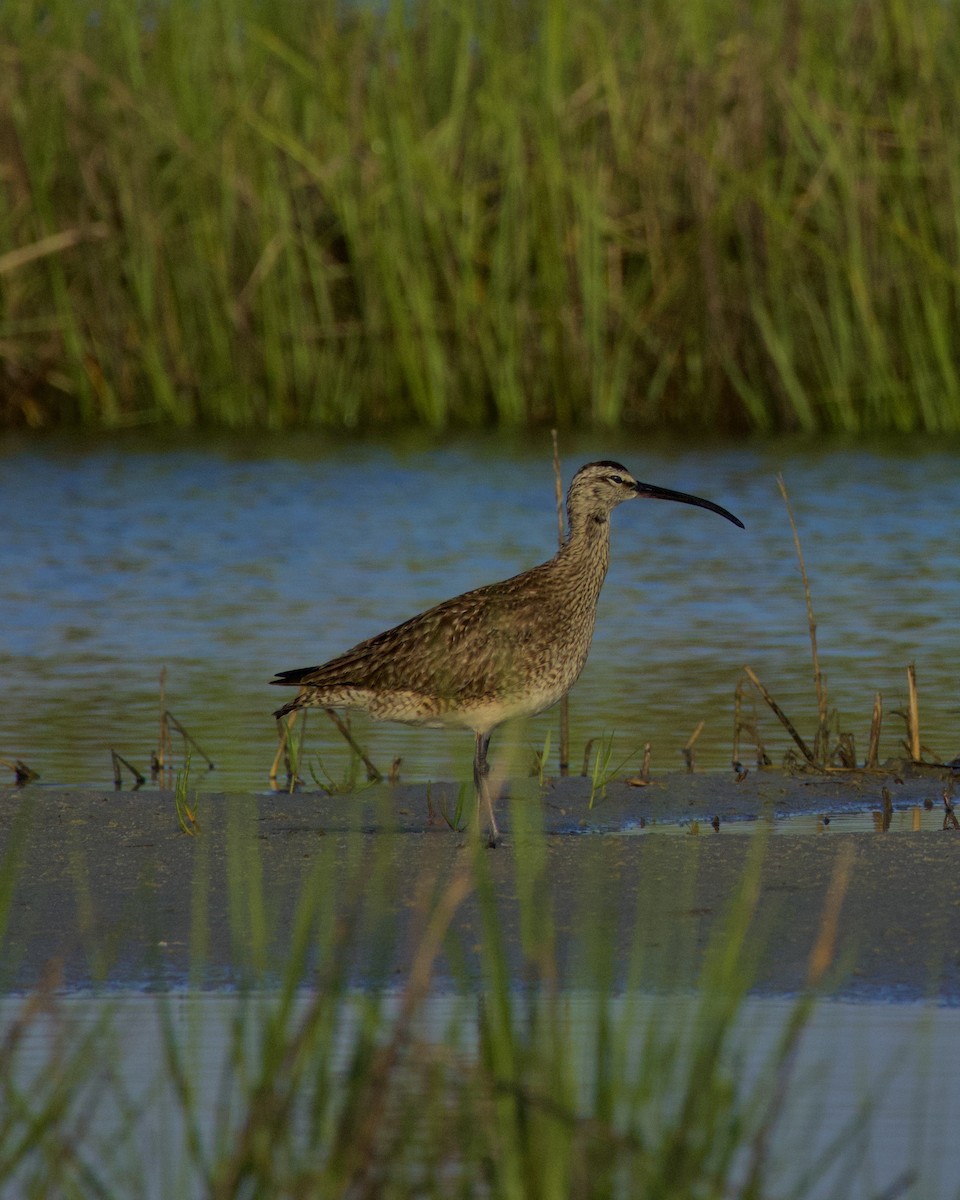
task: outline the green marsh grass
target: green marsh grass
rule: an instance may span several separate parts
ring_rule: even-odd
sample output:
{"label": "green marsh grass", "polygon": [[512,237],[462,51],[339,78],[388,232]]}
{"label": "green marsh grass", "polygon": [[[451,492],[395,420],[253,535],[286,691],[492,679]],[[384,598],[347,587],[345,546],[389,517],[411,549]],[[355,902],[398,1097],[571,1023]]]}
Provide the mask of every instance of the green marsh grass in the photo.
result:
{"label": "green marsh grass", "polygon": [[607,785],[621,774],[627,765],[643,752],[636,750],[630,751],[616,762],[613,761],[615,734],[601,734],[599,739],[590,739],[587,745],[584,762],[584,775],[590,751],[595,741],[598,741],[590,772],[590,791],[587,808],[592,810],[597,800],[605,798]]}
{"label": "green marsh grass", "polygon": [[[606,872],[583,877],[573,946],[584,987],[573,991],[560,982],[558,933],[550,882],[550,846],[535,806],[518,801],[511,806],[512,849],[465,848],[398,902],[393,835],[348,838],[301,869],[299,899],[288,929],[275,930],[272,899],[264,892],[260,841],[237,804],[225,809],[231,934],[240,982],[212,1011],[201,990],[138,997],[132,1025],[118,997],[89,998],[85,1021],[51,985],[26,998],[0,1038],[0,1190],[16,1186],[22,1196],[141,1196],[147,1179],[208,1197],[475,1196],[543,1199],[623,1195],[687,1197],[767,1196],[768,1148],[811,1000],[800,1000],[777,1051],[747,1085],[740,1075],[744,1033],[737,1021],[761,946],[755,934],[764,838],[755,836],[742,878],[704,960],[695,992],[679,1006],[669,976],[653,972],[638,943],[622,963],[612,932]],[[210,902],[209,821],[194,844],[194,987],[202,987],[206,916]],[[153,1082],[123,1077],[122,1058],[146,1042],[156,1047]],[[503,926],[507,892],[516,901],[522,972],[516,973]],[[47,1020],[53,1030],[39,1061],[24,1065],[21,1042]],[[401,913],[407,913],[405,970],[399,977],[388,968],[401,936]],[[694,902],[697,873],[675,880],[674,903]],[[673,970],[687,951],[681,934],[665,926]],[[637,887],[637,928],[655,901],[643,879]],[[150,1148],[162,1112],[173,1148]],[[457,923],[466,908],[477,917],[466,945]],[[818,970],[826,969],[832,954],[828,932]],[[3,862],[4,880],[16,868],[8,853]]]}
{"label": "green marsh grass", "polygon": [[0,13],[0,425],[297,427],[372,430],[394,427],[552,426],[942,433],[960,430],[960,379],[954,333],[960,302],[960,95],[960,12],[939,0],[867,5],[849,0],[739,5],[539,1],[515,4],[420,0],[382,5],[218,0],[141,5],[108,0],[8,0]]}

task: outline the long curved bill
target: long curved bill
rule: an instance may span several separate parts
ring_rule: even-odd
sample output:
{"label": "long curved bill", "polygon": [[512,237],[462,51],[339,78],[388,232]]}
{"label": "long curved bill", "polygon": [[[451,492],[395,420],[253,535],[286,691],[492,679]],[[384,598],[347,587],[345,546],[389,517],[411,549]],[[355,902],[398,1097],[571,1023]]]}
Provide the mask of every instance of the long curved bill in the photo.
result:
{"label": "long curved bill", "polygon": [[726,509],[713,502],[693,495],[670,489],[644,483],[637,482],[637,494],[639,498],[662,499],[684,503],[713,511],[741,528],[745,528],[742,521]]}

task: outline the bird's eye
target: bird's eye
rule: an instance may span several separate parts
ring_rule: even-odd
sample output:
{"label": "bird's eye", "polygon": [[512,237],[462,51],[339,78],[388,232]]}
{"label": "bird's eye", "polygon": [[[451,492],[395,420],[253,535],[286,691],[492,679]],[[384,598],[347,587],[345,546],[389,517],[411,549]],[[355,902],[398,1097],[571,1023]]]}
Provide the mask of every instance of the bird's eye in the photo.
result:
{"label": "bird's eye", "polygon": [[624,483],[623,478],[619,475],[611,475],[609,477],[610,481],[616,484],[620,485]]}

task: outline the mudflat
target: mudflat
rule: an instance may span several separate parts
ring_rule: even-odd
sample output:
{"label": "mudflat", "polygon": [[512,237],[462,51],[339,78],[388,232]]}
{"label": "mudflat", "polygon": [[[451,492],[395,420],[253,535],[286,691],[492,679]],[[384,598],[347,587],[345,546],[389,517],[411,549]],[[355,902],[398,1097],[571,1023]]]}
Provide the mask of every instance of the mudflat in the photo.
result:
{"label": "mudflat", "polygon": [[[614,780],[599,794],[582,778],[513,782],[499,805],[505,842],[481,860],[509,968],[522,983],[538,950],[529,913],[540,912],[563,984],[588,986],[602,970],[618,985],[683,987],[695,984],[704,956],[752,862],[759,873],[747,964],[759,992],[792,993],[804,988],[827,911],[837,924],[826,986],[832,995],[960,1001],[960,834],[944,808],[957,776],[948,770],[902,769],[895,764],[888,771],[792,775],[772,770],[754,771],[738,782],[732,775],[670,773],[641,786]],[[470,864],[468,836],[449,827],[459,799],[456,785],[383,785],[344,796],[307,792],[234,795],[201,792],[194,805],[200,831],[190,837],[180,829],[172,792],[55,789],[36,785],[0,791],[0,992],[30,990],[44,978],[66,988],[267,985],[283,971],[301,898],[312,887],[346,932],[338,946],[356,986],[404,981],[430,906]],[[436,962],[435,987],[460,987],[479,975],[485,917],[477,888],[468,887],[452,918],[444,953]],[[520,897],[536,893],[539,907],[523,915]]]}

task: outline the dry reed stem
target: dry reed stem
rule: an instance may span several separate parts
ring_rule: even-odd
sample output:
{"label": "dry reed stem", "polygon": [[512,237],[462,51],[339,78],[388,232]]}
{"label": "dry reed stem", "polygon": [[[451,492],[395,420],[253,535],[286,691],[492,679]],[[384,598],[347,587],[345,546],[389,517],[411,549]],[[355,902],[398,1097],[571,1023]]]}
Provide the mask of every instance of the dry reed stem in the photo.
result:
{"label": "dry reed stem", "polygon": [[104,222],[96,222],[86,227],[67,229],[41,238],[28,245],[19,247],[0,255],[0,276],[18,269],[36,260],[68,250],[86,241],[103,239],[108,237],[110,233],[109,227]]}
{"label": "dry reed stem", "polygon": [[881,693],[878,691],[875,696],[870,731],[868,749],[865,765],[865,769],[874,769],[878,768],[879,748],[883,709]]}
{"label": "dry reed stem", "polygon": [[160,670],[159,683],[160,717],[159,722],[159,742],[156,757],[158,766],[161,774],[167,771],[172,757],[172,747],[169,728],[167,721],[167,712],[165,702],[165,686],[167,670],[165,666]]}
{"label": "dry reed stem", "polygon": [[828,721],[826,684],[820,668],[816,632],[816,623],[813,610],[811,593],[799,536],[782,473],[777,475],[777,481],[786,509],[792,531],[800,568],[805,598],[811,647],[813,671],[818,713],[818,723],[814,746],[815,762],[824,763],[828,736]]}
{"label": "dry reed stem", "polygon": [[185,744],[192,746],[195,751],[205,760],[208,765],[208,769],[213,770],[215,766],[214,762],[195,739],[169,710],[165,710],[164,717],[168,730],[168,738],[170,725],[183,737]]}
{"label": "dry reed stem", "polygon": [[805,759],[812,765],[817,765],[816,759],[789,719],[772,697],[750,666],[745,665],[743,671],[790,735],[800,750]]}
{"label": "dry reed stem", "polygon": [[749,773],[743,766],[740,754],[741,746],[741,734],[748,733],[754,742],[757,768],[761,768],[770,764],[760,733],[754,704],[751,718],[747,721],[743,716],[743,698],[744,676],[742,672],[735,687],[734,704],[734,728],[731,765],[737,776],[739,782]]}
{"label": "dry reed stem", "polygon": [[693,731],[682,749],[682,753],[688,774],[694,772],[694,764],[693,749],[704,727],[705,723],[702,719]]}
{"label": "dry reed stem", "polygon": [[908,725],[908,751],[912,762],[919,762],[921,758],[921,752],[918,699],[915,664],[907,665],[908,705],[907,721]]}
{"label": "dry reed stem", "polygon": [[111,753],[115,786],[118,791],[122,787],[121,766],[126,768],[134,777],[135,781],[134,790],[144,785],[146,781],[145,778],[137,768],[112,748]]}
{"label": "dry reed stem", "polygon": [[742,706],[743,674],[737,680],[734,696],[734,720],[733,739],[731,763],[736,771],[740,766],[740,739],[742,724],[741,712]]}
{"label": "dry reed stem", "polygon": [[334,709],[326,708],[323,710],[350,746],[352,750],[363,762],[367,773],[368,782],[382,782],[382,775],[353,737],[349,728],[338,715]]}
{"label": "dry reed stem", "polygon": [[[564,541],[564,493],[559,454],[558,432],[554,427],[551,431],[553,454],[553,463],[558,531],[558,546],[562,548]],[[561,698],[559,710],[559,744],[558,749],[560,774],[563,778],[569,774],[569,693]]]}

